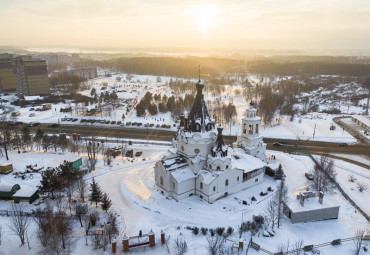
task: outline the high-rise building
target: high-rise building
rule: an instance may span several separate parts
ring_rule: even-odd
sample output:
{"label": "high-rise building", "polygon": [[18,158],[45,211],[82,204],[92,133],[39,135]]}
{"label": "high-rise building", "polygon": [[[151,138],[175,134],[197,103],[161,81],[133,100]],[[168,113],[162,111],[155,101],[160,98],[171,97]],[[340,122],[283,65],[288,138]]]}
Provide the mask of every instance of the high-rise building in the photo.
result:
{"label": "high-rise building", "polygon": [[8,91],[15,91],[16,89],[16,85],[12,64],[12,55],[10,54],[4,53],[6,54],[0,54],[0,90],[1,92]]}
{"label": "high-rise building", "polygon": [[46,64],[45,60],[34,59],[30,56],[21,56],[13,59],[13,69],[15,77],[16,84],[16,88],[17,92],[21,94],[26,96],[39,95],[45,95],[50,94],[50,87]]}

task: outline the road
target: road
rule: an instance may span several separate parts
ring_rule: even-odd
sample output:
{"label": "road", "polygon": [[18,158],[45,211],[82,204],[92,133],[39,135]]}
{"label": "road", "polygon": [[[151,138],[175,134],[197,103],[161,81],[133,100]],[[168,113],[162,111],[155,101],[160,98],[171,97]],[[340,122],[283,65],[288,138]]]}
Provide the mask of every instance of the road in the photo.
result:
{"label": "road", "polygon": [[[84,125],[73,125],[63,124],[53,128],[48,124],[41,124],[41,128],[47,133],[51,134],[66,133],[67,135],[71,135],[77,133],[84,137],[91,137],[92,135],[102,137],[107,137],[148,140],[165,141],[169,141],[173,138],[176,132],[164,129],[138,128],[117,126],[113,127],[112,126]],[[266,143],[269,150],[284,151],[290,153],[307,153],[322,154],[327,153],[361,155],[370,157],[370,145],[364,144],[359,142],[345,146],[340,146],[339,144],[326,142],[305,141],[301,140],[288,140],[282,139],[264,138],[264,142]],[[230,145],[236,141],[236,136],[224,136],[225,143]],[[19,131],[22,129],[22,126],[13,126],[9,129],[15,129]],[[274,142],[280,142],[283,146],[274,146]],[[31,127],[31,132],[35,132],[38,127]]]}

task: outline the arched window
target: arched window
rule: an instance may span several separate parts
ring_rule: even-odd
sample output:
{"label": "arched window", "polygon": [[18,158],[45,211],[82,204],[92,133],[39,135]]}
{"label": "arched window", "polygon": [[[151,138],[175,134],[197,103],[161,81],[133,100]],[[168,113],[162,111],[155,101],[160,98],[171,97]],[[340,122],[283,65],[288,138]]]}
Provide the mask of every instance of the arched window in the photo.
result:
{"label": "arched window", "polygon": [[217,170],[221,170],[220,166],[217,166]]}
{"label": "arched window", "polygon": [[163,185],[163,178],[164,177],[160,176],[160,185],[164,186]]}
{"label": "arched window", "polygon": [[216,187],[214,185],[213,189],[214,193],[216,191]]}
{"label": "arched window", "polygon": [[212,169],[212,165],[210,163],[209,168]]}
{"label": "arched window", "polygon": [[256,125],[256,133],[258,134],[259,129],[259,125],[257,123]]}
{"label": "arched window", "polygon": [[200,189],[203,189],[203,184],[204,183],[200,182]]}
{"label": "arched window", "polygon": [[225,184],[225,186],[228,186],[229,185],[229,181],[230,180],[226,179]]}
{"label": "arched window", "polygon": [[197,124],[195,126],[196,131],[200,131],[200,126],[201,125]]}
{"label": "arched window", "polygon": [[198,148],[194,150],[194,151],[197,155],[200,151]]}
{"label": "arched window", "polygon": [[253,134],[253,126],[251,123],[249,126],[249,134]]}
{"label": "arched window", "polygon": [[229,165],[226,165],[226,169],[230,168],[229,167]]}
{"label": "arched window", "polygon": [[240,179],[238,175],[237,180],[239,183],[239,179]]}
{"label": "arched window", "polygon": [[246,124],[244,122],[243,127],[243,134],[246,134]]}

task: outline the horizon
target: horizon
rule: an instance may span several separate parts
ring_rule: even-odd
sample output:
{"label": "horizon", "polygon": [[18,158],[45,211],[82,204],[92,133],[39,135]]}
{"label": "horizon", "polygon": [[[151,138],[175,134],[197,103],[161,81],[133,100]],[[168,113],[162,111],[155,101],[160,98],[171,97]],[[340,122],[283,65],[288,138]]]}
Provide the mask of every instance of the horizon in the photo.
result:
{"label": "horizon", "polygon": [[0,24],[8,24],[0,27],[0,44],[15,47],[47,47],[113,49],[208,49],[245,50],[310,51],[314,50],[347,51],[370,51],[370,2],[359,0],[349,2],[344,0],[308,1],[274,0],[228,1],[178,1],[174,2],[165,0],[153,1],[118,1],[112,0],[102,3],[98,1],[81,1],[65,0],[53,2],[40,0],[28,1],[21,0],[13,1],[5,0],[0,3]]}

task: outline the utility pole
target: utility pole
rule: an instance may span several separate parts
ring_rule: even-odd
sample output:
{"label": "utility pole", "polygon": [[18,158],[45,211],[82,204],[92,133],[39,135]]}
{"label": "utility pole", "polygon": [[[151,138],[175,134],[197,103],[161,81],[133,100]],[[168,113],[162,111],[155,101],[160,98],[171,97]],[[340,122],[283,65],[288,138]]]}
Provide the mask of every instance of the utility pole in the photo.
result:
{"label": "utility pole", "polygon": [[313,140],[315,136],[316,124],[316,123],[315,123],[313,135]]}

